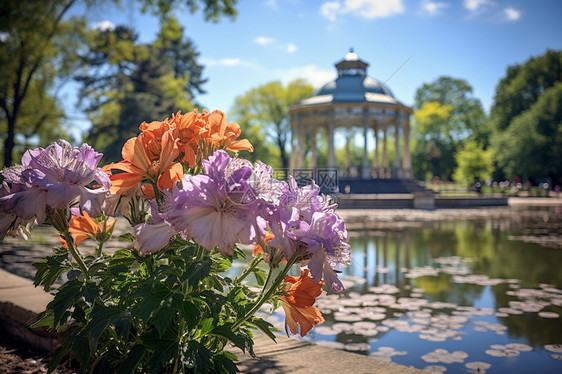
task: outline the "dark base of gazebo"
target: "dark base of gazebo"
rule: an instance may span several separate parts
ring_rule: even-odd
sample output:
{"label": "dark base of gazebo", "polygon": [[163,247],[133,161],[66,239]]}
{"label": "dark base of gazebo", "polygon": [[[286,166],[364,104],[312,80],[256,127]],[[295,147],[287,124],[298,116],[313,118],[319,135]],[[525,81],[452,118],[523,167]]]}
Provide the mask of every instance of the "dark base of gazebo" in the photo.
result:
{"label": "dark base of gazebo", "polygon": [[338,183],[339,191],[337,192],[344,194],[408,194],[417,192],[428,191],[425,187],[421,186],[411,179],[375,179],[341,178],[340,176]]}

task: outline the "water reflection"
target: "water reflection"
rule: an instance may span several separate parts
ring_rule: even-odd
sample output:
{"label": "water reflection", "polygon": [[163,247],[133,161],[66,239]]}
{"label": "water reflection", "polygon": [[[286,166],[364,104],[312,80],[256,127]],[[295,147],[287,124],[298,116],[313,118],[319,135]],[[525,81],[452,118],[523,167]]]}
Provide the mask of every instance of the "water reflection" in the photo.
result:
{"label": "water reflection", "polygon": [[[493,372],[497,373],[562,372],[561,355],[556,351],[562,342],[562,273],[559,268],[562,261],[562,252],[553,238],[562,237],[562,213],[551,210],[524,210],[509,218],[426,222],[413,227],[381,228],[352,232],[351,244],[353,261],[343,274],[348,290],[342,295],[329,295],[318,300],[318,306],[324,314],[327,323],[314,329],[311,339],[320,344],[362,353],[404,364],[441,372]],[[539,222],[548,223],[540,227]],[[539,239],[528,239],[533,235]]]}

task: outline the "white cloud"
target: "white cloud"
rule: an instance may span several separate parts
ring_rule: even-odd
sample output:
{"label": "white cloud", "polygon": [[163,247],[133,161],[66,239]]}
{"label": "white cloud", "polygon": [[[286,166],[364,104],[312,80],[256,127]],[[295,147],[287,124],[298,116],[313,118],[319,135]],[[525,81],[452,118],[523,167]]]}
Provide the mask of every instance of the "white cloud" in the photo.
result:
{"label": "white cloud", "polygon": [[250,64],[241,60],[240,58],[230,58],[214,59],[202,58],[201,61],[202,64],[208,66],[220,66],[224,67],[241,66],[249,66]]}
{"label": "white cloud", "polygon": [[331,21],[335,21],[338,15],[350,13],[355,16],[368,19],[383,18],[389,17],[395,14],[403,13],[405,9],[402,0],[344,0],[343,3],[340,1],[333,1],[325,2],[321,7],[321,14]]}
{"label": "white cloud", "polygon": [[338,1],[335,1],[331,2],[327,2],[323,4],[322,5],[320,10],[322,15],[323,16],[327,18],[331,21],[335,21],[338,13],[340,11],[341,5]]}
{"label": "white cloud", "polygon": [[336,74],[333,69],[329,70],[322,69],[315,65],[311,64],[312,65],[308,65],[282,70],[278,70],[275,72],[275,76],[279,76],[281,81],[285,84],[289,82],[299,78],[306,79],[310,84],[316,88],[318,88],[332,80],[336,79]]}
{"label": "white cloud", "polygon": [[261,45],[266,45],[274,43],[276,41],[272,38],[263,36],[259,36],[254,39],[254,43]]}
{"label": "white cloud", "polygon": [[114,30],[115,28],[115,24],[114,24],[110,21],[107,20],[100,22],[95,25],[94,28],[100,31]]}
{"label": "white cloud", "polygon": [[430,16],[436,16],[440,14],[442,9],[449,7],[449,4],[428,0],[424,0],[422,3],[422,8],[424,13],[429,15]]}
{"label": "white cloud", "polygon": [[490,0],[464,0],[464,7],[468,10],[473,14],[478,14],[482,12],[489,6],[493,4],[495,4]]}
{"label": "white cloud", "polygon": [[509,7],[504,9],[504,15],[508,21],[516,21],[520,19],[522,14],[522,12],[514,8]]}
{"label": "white cloud", "polygon": [[0,40],[1,42],[5,42],[9,37],[9,33],[7,32],[0,32]]}
{"label": "white cloud", "polygon": [[276,1],[277,0],[267,0],[265,3],[265,5],[275,10],[279,9],[278,8]]}
{"label": "white cloud", "polygon": [[290,43],[288,44],[287,44],[286,48],[286,52],[289,53],[293,53],[297,51],[297,49],[296,45],[295,45],[291,43]]}
{"label": "white cloud", "polygon": [[253,39],[254,43],[264,46],[269,45],[273,46],[273,47],[278,49],[283,50],[287,53],[293,53],[297,51],[297,47],[295,44],[291,43],[284,44],[272,38],[264,36],[260,36]]}

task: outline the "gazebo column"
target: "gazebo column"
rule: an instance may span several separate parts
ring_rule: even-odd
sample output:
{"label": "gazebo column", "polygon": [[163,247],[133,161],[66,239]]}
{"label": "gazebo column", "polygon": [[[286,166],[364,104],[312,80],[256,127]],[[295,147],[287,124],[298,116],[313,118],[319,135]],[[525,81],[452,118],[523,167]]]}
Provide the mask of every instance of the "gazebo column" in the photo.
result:
{"label": "gazebo column", "polygon": [[401,163],[400,140],[400,127],[399,112],[396,108],[395,117],[395,153],[393,173],[393,177],[401,179],[402,177]]}
{"label": "gazebo column", "polygon": [[290,120],[291,134],[290,145],[291,143],[291,153],[289,157],[289,168],[292,169],[296,168],[296,156],[297,146],[296,141],[297,135],[296,137],[296,132],[300,125],[298,122],[298,115],[294,114],[295,115],[292,115]]}
{"label": "gazebo column", "polygon": [[297,134],[298,150],[297,154],[298,154],[297,168],[303,168],[305,165],[305,140],[306,142],[305,134],[305,130],[304,128],[301,124],[297,129]]}
{"label": "gazebo column", "polygon": [[368,154],[368,136],[367,138],[369,120],[368,115],[368,108],[364,107],[363,110],[363,129],[364,147],[363,154],[362,173],[361,175],[362,179],[371,179],[371,167],[369,163]]}
{"label": "gazebo column", "polygon": [[381,177],[380,176],[379,152],[379,147],[378,130],[379,130],[377,121],[375,121],[375,125],[373,127],[375,143],[374,155],[373,160],[373,170],[372,175],[377,178]]}
{"label": "gazebo column", "polygon": [[329,114],[327,133],[328,139],[328,167],[331,168],[336,168],[336,164],[334,146],[334,114],[333,109]]}
{"label": "gazebo column", "polygon": [[383,170],[380,177],[384,178],[388,178],[388,173],[389,165],[387,149],[387,126],[386,123],[383,129],[383,150],[382,160]]}
{"label": "gazebo column", "polygon": [[413,179],[411,160],[410,146],[409,135],[410,128],[409,117],[408,113],[404,126],[404,153],[403,164],[404,178],[409,179]]}
{"label": "gazebo column", "polygon": [[316,128],[312,128],[310,132],[310,142],[311,158],[309,166],[312,168],[316,169],[317,167],[317,133]]}

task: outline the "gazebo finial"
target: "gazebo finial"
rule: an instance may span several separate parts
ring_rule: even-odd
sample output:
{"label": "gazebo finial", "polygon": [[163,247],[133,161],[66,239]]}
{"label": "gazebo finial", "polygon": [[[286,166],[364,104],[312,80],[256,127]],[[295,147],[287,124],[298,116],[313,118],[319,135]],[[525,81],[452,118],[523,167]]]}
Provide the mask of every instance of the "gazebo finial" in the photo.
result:
{"label": "gazebo finial", "polygon": [[354,48],[352,47],[350,47],[349,51],[350,53],[354,53]]}

